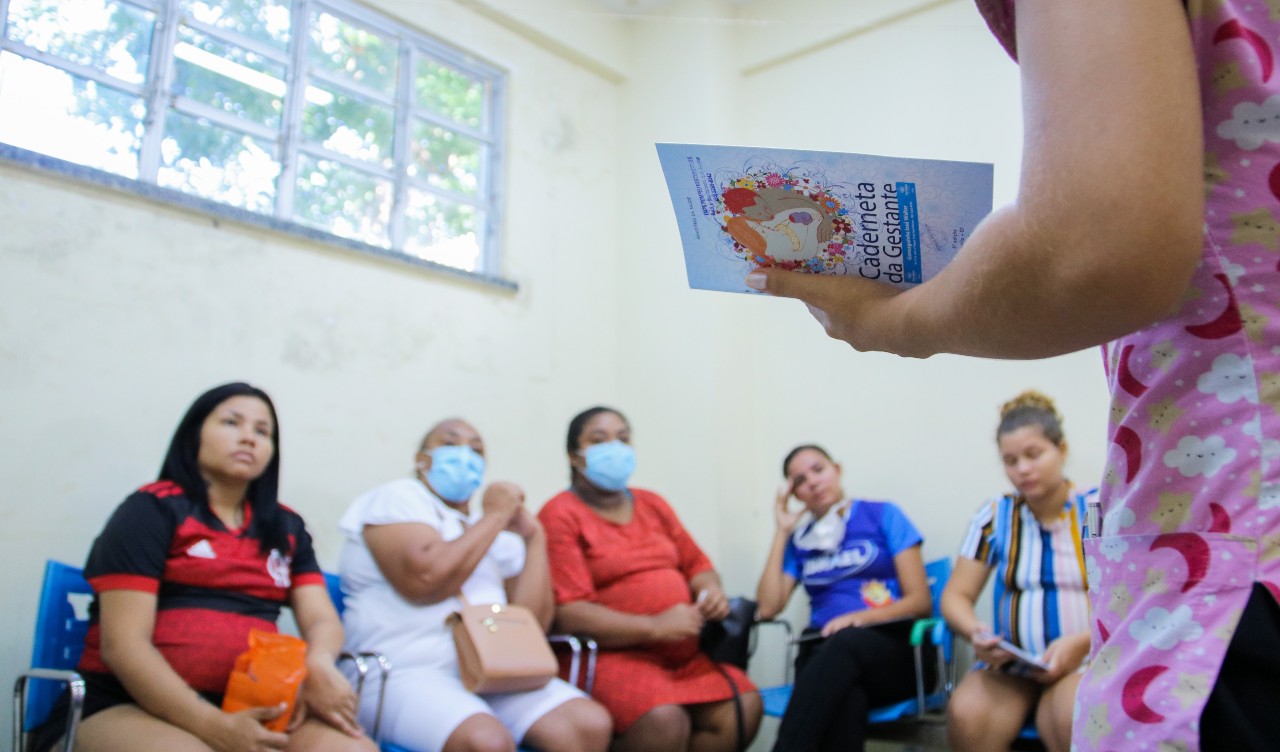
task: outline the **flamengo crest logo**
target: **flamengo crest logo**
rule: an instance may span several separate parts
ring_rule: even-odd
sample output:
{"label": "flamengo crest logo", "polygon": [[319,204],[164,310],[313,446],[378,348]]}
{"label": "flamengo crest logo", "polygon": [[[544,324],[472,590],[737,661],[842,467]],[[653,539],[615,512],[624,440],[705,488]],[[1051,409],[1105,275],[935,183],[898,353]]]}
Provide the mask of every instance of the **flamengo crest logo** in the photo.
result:
{"label": "flamengo crest logo", "polygon": [[273,580],[275,585],[282,588],[289,588],[291,584],[290,569],[291,561],[291,557],[286,556],[277,549],[272,549],[267,561],[266,567]]}

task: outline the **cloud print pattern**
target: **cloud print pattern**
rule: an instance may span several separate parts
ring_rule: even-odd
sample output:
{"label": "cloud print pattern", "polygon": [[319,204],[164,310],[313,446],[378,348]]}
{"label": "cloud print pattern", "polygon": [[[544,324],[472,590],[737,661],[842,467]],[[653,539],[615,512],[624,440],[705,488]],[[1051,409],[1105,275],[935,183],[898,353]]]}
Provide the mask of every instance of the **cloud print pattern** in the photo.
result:
{"label": "cloud print pattern", "polygon": [[1237,451],[1227,446],[1224,438],[1216,435],[1202,439],[1197,436],[1189,435],[1181,438],[1175,448],[1164,455],[1164,462],[1168,467],[1175,468],[1185,477],[1205,476],[1212,477],[1217,474],[1219,470],[1236,457]]}
{"label": "cloud print pattern", "polygon": [[1269,98],[1262,103],[1242,102],[1234,108],[1231,119],[1221,122],[1217,128],[1217,134],[1223,139],[1233,141],[1240,149],[1251,151],[1259,149],[1264,143],[1280,141],[1280,94]]}
{"label": "cloud print pattern", "polygon": [[1129,623],[1129,635],[1143,645],[1147,645],[1166,651],[1175,648],[1179,643],[1197,640],[1203,635],[1204,631],[1200,624],[1194,621],[1191,609],[1185,606],[1180,606],[1172,612],[1160,607],[1151,608],[1142,618]]}

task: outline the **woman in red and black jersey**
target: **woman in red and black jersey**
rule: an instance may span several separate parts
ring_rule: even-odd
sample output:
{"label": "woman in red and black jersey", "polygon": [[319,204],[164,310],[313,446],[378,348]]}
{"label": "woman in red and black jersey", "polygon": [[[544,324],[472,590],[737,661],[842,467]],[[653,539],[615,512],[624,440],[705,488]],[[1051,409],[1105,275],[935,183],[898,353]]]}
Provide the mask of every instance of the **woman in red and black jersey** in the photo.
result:
{"label": "woman in red and black jersey", "polygon": [[[75,741],[75,752],[305,750],[309,752],[376,752],[355,721],[356,697],[334,662],[343,642],[342,625],[330,600],[303,519],[278,502],[279,427],[269,395],[242,382],[210,389],[193,403],[176,430],[157,481],[130,495],[115,511],[89,553],[84,573],[95,591],[85,649],[79,668],[87,683],[84,717]],[[289,605],[307,646],[308,675],[287,733],[268,730],[263,723],[284,713],[284,705],[227,713],[219,707],[235,658],[247,648],[250,629],[275,631],[280,608]]]}

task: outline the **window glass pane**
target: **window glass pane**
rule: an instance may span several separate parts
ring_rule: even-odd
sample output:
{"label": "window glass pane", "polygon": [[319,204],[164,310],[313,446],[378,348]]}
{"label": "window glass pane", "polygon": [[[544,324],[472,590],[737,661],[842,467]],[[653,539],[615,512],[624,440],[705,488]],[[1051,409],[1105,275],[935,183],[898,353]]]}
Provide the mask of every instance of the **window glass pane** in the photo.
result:
{"label": "window glass pane", "polygon": [[305,137],[335,152],[388,167],[392,165],[394,124],[393,109],[339,90],[328,90],[310,85],[307,89],[302,128]]}
{"label": "window glass pane", "polygon": [[412,130],[410,176],[425,176],[429,184],[468,195],[476,195],[480,188],[480,175],[484,146],[475,140],[439,126],[415,119]]}
{"label": "window glass pane", "polygon": [[152,13],[121,2],[101,0],[10,0],[7,37],[39,50],[107,73],[129,83],[141,83],[145,76],[155,19]]}
{"label": "window glass pane", "polygon": [[201,0],[179,0],[179,7],[194,19],[219,28],[233,31],[283,51],[288,47],[290,27],[290,0],[212,0],[208,2]]}
{"label": "window glass pane", "polygon": [[384,247],[389,245],[388,229],[393,193],[391,182],[331,161],[300,155],[295,195],[294,218],[298,221],[321,228],[337,235]]}
{"label": "window glass pane", "polygon": [[280,124],[285,88],[285,65],[273,63],[247,50],[217,41],[183,26],[179,31],[179,39],[174,49],[174,93],[263,125],[274,127]]}
{"label": "window glass pane", "polygon": [[206,120],[194,118],[171,111],[166,117],[165,136],[161,144],[162,163],[158,175],[158,184],[264,214],[272,211],[280,165],[273,155],[271,144],[213,124]]}
{"label": "window glass pane", "polygon": [[139,98],[10,53],[0,53],[0,113],[22,113],[21,117],[0,117],[0,141],[58,158],[133,178],[138,176],[138,158],[145,106]]}
{"label": "window glass pane", "polygon": [[457,70],[431,60],[424,60],[419,63],[413,85],[417,104],[436,114],[477,130],[486,126],[485,110],[487,87],[483,81],[477,80]]}
{"label": "window glass pane", "polygon": [[[492,255],[490,230],[497,219],[489,178],[501,152],[501,134],[492,133],[501,73],[452,52],[448,45],[401,26],[350,0],[0,0],[6,11],[0,41],[0,142],[258,213],[285,217],[325,232],[388,249],[395,229],[396,251],[465,270],[482,272]],[[285,106],[293,85],[300,87],[303,101]],[[148,114],[148,102],[163,101],[163,117]],[[150,52],[163,40],[165,60],[150,60]],[[142,154],[161,156],[140,174]],[[284,154],[280,133],[297,133]],[[291,186],[278,183],[288,161]]]}
{"label": "window glass pane", "polygon": [[396,80],[398,47],[397,42],[354,25],[328,13],[311,12],[309,26],[312,43],[308,47],[309,61],[318,68],[388,95],[393,94]]}
{"label": "window glass pane", "polygon": [[481,271],[481,241],[479,229],[482,225],[482,215],[475,207],[458,203],[424,192],[410,190],[405,215],[406,236],[404,250],[408,254],[468,271]]}

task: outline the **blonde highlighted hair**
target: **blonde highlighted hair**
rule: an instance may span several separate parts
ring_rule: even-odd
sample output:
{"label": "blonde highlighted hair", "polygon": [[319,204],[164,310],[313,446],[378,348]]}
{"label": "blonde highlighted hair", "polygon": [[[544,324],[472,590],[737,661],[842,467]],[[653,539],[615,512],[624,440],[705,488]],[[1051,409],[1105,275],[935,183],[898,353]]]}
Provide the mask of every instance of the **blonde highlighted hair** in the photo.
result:
{"label": "blonde highlighted hair", "polygon": [[1027,389],[1003,404],[1000,409],[1000,420],[996,434],[997,442],[1002,436],[1027,426],[1038,426],[1046,437],[1056,446],[1061,446],[1065,438],[1062,426],[1063,421],[1052,399],[1041,392]]}

